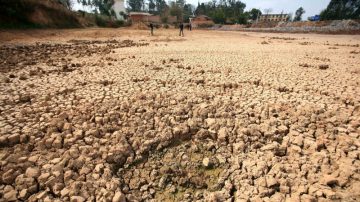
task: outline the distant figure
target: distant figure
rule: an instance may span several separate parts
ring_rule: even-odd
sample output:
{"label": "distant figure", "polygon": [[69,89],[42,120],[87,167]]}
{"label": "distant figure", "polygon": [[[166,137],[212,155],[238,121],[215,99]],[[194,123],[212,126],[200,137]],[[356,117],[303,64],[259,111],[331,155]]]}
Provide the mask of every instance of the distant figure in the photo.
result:
{"label": "distant figure", "polygon": [[149,24],[151,31],[151,36],[153,36],[153,32],[154,26],[151,22],[150,25]]}
{"label": "distant figure", "polygon": [[184,38],[184,24],[182,23],[180,23],[179,27],[180,31],[179,36],[183,36]]}
{"label": "distant figure", "polygon": [[192,31],[192,25],[193,24],[189,23],[189,31]]}

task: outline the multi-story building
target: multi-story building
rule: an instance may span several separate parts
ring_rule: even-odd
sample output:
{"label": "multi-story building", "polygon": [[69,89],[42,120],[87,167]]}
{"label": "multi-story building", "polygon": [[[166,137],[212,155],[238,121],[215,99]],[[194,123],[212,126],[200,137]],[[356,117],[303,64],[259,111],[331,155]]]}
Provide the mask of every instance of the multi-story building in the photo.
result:
{"label": "multi-story building", "polygon": [[260,16],[259,21],[259,22],[263,22],[267,21],[272,22],[279,22],[283,21],[284,22],[289,20],[289,15],[287,14],[264,14]]}

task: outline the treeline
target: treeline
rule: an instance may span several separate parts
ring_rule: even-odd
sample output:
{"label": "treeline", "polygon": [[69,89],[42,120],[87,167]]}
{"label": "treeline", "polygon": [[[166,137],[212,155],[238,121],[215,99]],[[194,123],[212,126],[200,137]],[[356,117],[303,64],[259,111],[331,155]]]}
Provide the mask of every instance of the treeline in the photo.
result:
{"label": "treeline", "polygon": [[[184,0],[172,0],[168,1],[164,0],[127,0],[127,10],[130,12],[148,12],[156,15],[160,15],[165,23],[168,16],[176,16],[180,20],[187,22],[192,15],[206,15],[212,18],[215,23],[224,24],[247,24],[251,20],[255,20],[263,13],[255,8],[245,12],[246,4],[239,0],[213,0],[206,3],[198,3],[197,7],[194,6],[188,3]],[[331,0],[327,8],[320,13],[320,19],[323,20],[360,19],[360,0]],[[91,5],[94,9],[95,13],[100,12],[100,14],[111,16],[116,16],[111,6],[114,4],[114,0],[75,0],[84,5]],[[301,6],[295,13],[293,21],[301,21],[305,11]],[[72,0],[58,0],[65,2],[65,4],[70,5]],[[264,9],[265,14],[271,13],[271,9]],[[122,15],[127,16],[123,12]]]}
{"label": "treeline", "polygon": [[198,4],[198,5],[195,11],[195,15],[206,15],[212,18],[215,23],[224,24],[236,24],[234,23],[242,24],[246,24],[249,19],[256,20],[258,16],[262,14],[260,10],[256,9],[253,9],[248,12],[244,12],[246,4],[240,1],[232,0],[227,0],[215,1],[215,0],[211,2]]}
{"label": "treeline", "polygon": [[323,20],[333,20],[354,19],[360,19],[360,0],[331,0],[327,8],[320,13],[320,19]]}
{"label": "treeline", "polygon": [[[215,23],[247,23],[248,19],[252,19],[255,20],[261,13],[261,11],[257,9],[253,9],[248,12],[244,11],[246,4],[237,0],[222,0],[218,1],[214,0],[210,2],[198,4],[197,8],[193,5],[188,3],[184,0],[172,0],[168,1],[162,0],[128,0],[126,6],[128,12],[148,12],[155,15],[160,15],[164,22],[168,16],[176,16],[181,21],[188,22],[190,16],[197,15],[206,15],[212,18]],[[114,3],[114,0],[76,0],[81,4],[94,7],[94,12],[100,12],[100,14],[111,16],[115,14],[111,7]],[[70,0],[63,0],[68,1]]]}
{"label": "treeline", "polygon": [[171,15],[171,16],[175,16],[181,21],[189,22],[189,17],[191,17],[195,9],[193,5],[192,4],[188,4],[185,0],[170,1],[166,2],[165,0],[150,0],[146,1],[142,0],[128,0],[127,3],[127,10],[130,12],[134,12],[145,11],[155,15],[160,15],[163,22],[166,22],[168,17]]}
{"label": "treeline", "polygon": [[246,4],[240,1],[236,0],[222,0],[218,1],[214,0],[210,2],[206,3],[199,3],[196,8],[192,5],[185,2],[185,0],[169,1],[168,3],[164,0],[149,0],[146,2],[143,0],[128,0],[128,11],[147,11],[153,14],[157,14],[163,17],[170,15],[175,16],[180,20],[187,22],[190,16],[195,15],[206,15],[212,18],[215,23],[225,24],[226,23],[240,23],[242,24],[247,23],[248,19],[256,19],[258,15],[261,15],[261,11],[257,9],[252,9],[251,11],[247,12],[244,11]]}

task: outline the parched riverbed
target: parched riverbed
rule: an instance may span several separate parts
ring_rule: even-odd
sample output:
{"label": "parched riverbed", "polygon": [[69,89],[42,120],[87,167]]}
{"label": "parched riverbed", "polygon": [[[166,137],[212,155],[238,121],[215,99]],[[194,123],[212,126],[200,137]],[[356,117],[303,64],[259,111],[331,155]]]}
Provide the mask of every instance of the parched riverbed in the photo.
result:
{"label": "parched riverbed", "polygon": [[279,34],[211,31],[199,31],[185,32],[185,37],[177,37],[177,30],[155,30],[155,36],[151,37],[147,31],[120,29],[85,29],[81,30],[52,30],[0,31],[0,149],[0,201],[111,201],[115,202],[136,201],[341,201],[358,201],[360,197],[360,35]]}

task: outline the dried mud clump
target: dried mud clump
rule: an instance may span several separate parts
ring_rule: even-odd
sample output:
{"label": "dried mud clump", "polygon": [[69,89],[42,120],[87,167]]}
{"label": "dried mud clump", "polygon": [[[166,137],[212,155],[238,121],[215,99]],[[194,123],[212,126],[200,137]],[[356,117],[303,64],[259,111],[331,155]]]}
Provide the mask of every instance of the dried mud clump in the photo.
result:
{"label": "dried mud clump", "polygon": [[329,65],[325,64],[321,64],[320,66],[319,64],[319,69],[324,70],[328,69],[329,67]]}

